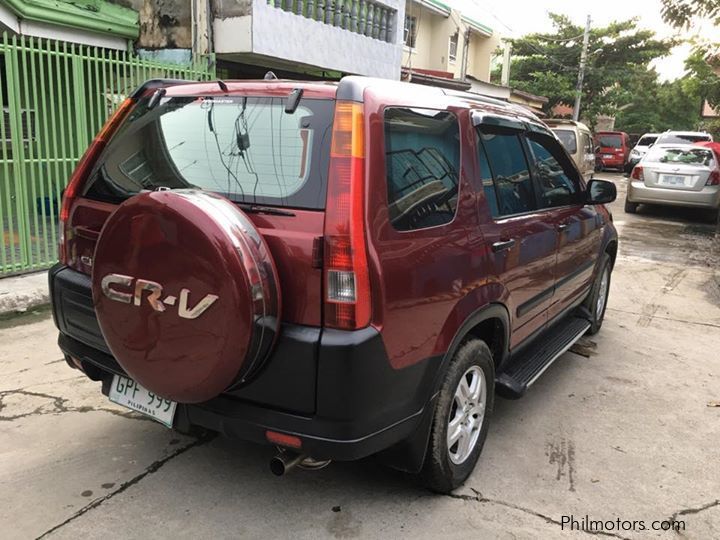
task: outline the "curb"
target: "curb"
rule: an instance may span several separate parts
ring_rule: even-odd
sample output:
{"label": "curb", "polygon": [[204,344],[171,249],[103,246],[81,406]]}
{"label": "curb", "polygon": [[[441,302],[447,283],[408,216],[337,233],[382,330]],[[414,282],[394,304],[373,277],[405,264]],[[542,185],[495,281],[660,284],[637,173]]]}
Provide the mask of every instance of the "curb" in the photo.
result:
{"label": "curb", "polygon": [[34,272],[36,273],[0,278],[0,317],[26,312],[31,309],[49,304],[50,300],[49,295],[47,271]]}

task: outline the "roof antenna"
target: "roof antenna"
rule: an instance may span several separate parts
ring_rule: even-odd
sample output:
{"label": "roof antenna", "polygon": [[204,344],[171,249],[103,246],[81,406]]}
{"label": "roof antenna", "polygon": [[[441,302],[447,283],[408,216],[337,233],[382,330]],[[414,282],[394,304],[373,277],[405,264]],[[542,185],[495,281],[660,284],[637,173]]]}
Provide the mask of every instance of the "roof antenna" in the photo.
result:
{"label": "roof antenna", "polygon": [[225,92],[228,92],[228,88],[227,84],[223,81],[218,79],[217,83],[221,90]]}
{"label": "roof antenna", "polygon": [[273,71],[268,71],[264,76],[264,80],[277,80],[278,78],[274,73]]}

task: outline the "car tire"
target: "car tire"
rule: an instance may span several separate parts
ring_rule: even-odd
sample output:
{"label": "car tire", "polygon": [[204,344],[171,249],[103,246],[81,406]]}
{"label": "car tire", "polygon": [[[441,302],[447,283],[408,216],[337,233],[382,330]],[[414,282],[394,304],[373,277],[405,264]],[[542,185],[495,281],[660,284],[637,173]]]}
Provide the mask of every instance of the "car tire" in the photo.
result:
{"label": "car tire", "polygon": [[[440,493],[448,493],[463,484],[472,472],[481,453],[487,434],[494,401],[494,362],[489,348],[482,340],[470,339],[463,343],[452,358],[440,390],[433,415],[433,422],[424,464],[420,476],[424,485],[431,490]],[[454,428],[454,441],[450,445],[449,434],[452,424]]]}
{"label": "car tire", "polygon": [[603,322],[608,300],[612,268],[612,262],[610,256],[604,252],[598,265],[599,269],[590,292],[584,303],[584,307],[589,311],[590,317],[589,321],[591,325],[586,334],[593,335],[599,332]]}
{"label": "car tire", "polygon": [[639,203],[634,203],[627,200],[627,197],[624,205],[624,209],[625,213],[635,214],[639,205]]}

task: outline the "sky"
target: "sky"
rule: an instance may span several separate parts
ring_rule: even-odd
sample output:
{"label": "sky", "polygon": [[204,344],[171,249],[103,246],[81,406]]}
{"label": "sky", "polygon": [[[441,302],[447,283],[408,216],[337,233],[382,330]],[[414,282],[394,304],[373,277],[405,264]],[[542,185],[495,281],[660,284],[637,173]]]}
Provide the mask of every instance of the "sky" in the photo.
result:
{"label": "sky", "polygon": [[[565,13],[577,25],[584,26],[588,13],[591,17],[593,26],[604,26],[614,20],[626,20],[633,17],[639,17],[639,27],[654,30],[659,38],[676,36],[689,37],[692,33],[688,31],[680,32],[663,22],[661,15],[661,0],[577,0],[445,0],[467,15],[487,24],[503,36],[516,37],[535,32],[553,32],[553,27],[547,15],[550,12]],[[683,62],[691,50],[691,46],[686,44],[674,48],[670,55],[653,64],[660,76],[661,80],[671,80],[682,76],[684,72]],[[708,32],[720,33],[720,30],[706,22],[698,25],[695,30],[708,38]]]}

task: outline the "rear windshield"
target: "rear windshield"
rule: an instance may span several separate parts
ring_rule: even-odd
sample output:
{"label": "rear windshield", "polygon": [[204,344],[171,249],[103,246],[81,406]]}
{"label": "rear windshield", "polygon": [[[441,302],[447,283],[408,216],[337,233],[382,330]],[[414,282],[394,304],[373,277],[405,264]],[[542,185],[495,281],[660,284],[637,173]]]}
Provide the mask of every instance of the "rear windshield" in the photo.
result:
{"label": "rear windshield", "polygon": [[706,134],[664,134],[660,137],[662,144],[674,144],[691,143],[707,141],[711,140],[710,136]]}
{"label": "rear windshield", "polygon": [[122,200],[142,190],[154,190],[158,188],[198,188],[215,192],[237,202],[315,209],[324,208],[327,182],[327,170],[334,101],[325,99],[302,99],[294,113],[285,113],[286,97],[204,97],[192,96],[167,98],[148,111],[149,99],[142,100],[127,119],[103,154],[91,180],[88,196],[111,200]]}
{"label": "rear windshield", "polygon": [[649,146],[653,145],[656,141],[658,137],[656,136],[643,136],[638,140],[637,145],[638,146]]}
{"label": "rear windshield", "polygon": [[575,132],[570,130],[564,129],[553,129],[554,132],[560,140],[562,144],[570,154],[575,154],[577,150],[577,140]]}
{"label": "rear windshield", "polygon": [[663,148],[653,147],[645,157],[645,161],[653,162],[679,164],[710,166],[714,166],[714,156],[712,150],[708,149],[683,147],[673,148]]}
{"label": "rear windshield", "polygon": [[621,136],[617,135],[599,135],[598,138],[598,145],[602,147],[618,148],[622,148],[622,140]]}

